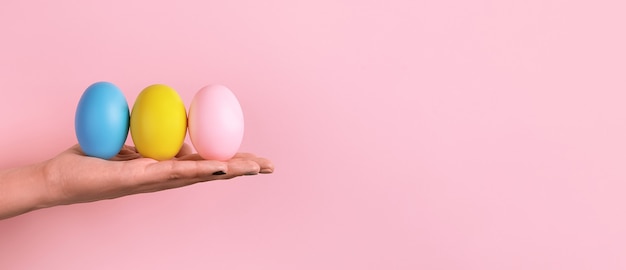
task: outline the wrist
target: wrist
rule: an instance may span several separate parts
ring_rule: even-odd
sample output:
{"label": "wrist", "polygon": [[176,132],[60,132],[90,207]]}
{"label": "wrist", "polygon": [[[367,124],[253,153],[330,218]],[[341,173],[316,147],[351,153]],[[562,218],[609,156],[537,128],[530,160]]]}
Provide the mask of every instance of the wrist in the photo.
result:
{"label": "wrist", "polygon": [[45,163],[41,163],[0,171],[0,219],[16,216],[24,213],[43,208],[49,207],[54,205],[47,183],[48,182],[45,170]]}

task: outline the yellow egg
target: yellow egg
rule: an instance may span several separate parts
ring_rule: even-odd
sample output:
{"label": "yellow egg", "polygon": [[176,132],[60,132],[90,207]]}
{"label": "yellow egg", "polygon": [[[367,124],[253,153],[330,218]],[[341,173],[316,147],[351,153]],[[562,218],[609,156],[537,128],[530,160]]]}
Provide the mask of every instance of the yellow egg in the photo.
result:
{"label": "yellow egg", "polygon": [[177,92],[169,86],[157,84],[145,88],[138,96],[132,109],[130,120],[130,129],[132,138],[136,148],[142,156],[159,160],[165,160],[173,158],[179,151],[182,146],[186,134],[187,124],[187,119],[185,106]]}

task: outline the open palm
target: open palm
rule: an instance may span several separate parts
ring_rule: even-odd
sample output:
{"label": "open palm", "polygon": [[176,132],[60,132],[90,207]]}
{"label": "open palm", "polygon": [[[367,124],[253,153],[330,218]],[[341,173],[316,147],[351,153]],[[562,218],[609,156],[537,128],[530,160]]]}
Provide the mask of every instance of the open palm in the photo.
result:
{"label": "open palm", "polygon": [[45,163],[44,172],[50,202],[55,205],[62,204],[69,204],[115,198],[133,194],[151,192],[181,187],[200,182],[228,179],[244,175],[254,175],[260,173],[272,173],[274,169],[273,164],[269,160],[247,153],[238,153],[231,159],[227,161],[204,160],[197,154],[193,154],[190,147],[186,143],[174,159],[162,161],[141,157],[134,147],[125,145],[118,155],[109,160],[85,156],[77,144]]}

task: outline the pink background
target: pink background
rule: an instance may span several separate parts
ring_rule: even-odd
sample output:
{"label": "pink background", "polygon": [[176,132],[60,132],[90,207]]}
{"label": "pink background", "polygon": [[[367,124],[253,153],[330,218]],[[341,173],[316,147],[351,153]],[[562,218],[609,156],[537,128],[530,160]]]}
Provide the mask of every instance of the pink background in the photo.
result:
{"label": "pink background", "polygon": [[625,6],[623,1],[498,0],[386,1],[241,1],[30,1],[4,0],[0,5],[0,70],[1,168],[43,161],[75,143],[73,116],[81,92],[90,84],[103,79],[120,85],[132,105],[140,90],[153,83],[166,83],[178,90],[188,107],[195,91],[207,83],[224,83],[236,92],[244,109],[247,125],[242,149],[272,158],[277,168],[275,174],[192,186],[186,188],[107,201],[45,209],[0,222],[0,269],[605,269],[626,269],[626,88]]}

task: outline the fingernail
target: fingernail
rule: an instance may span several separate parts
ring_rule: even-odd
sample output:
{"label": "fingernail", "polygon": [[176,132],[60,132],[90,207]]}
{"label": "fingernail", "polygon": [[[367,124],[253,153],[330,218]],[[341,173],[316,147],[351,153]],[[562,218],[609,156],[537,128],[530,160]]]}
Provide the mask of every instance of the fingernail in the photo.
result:
{"label": "fingernail", "polygon": [[268,173],[273,173],[273,170],[271,169],[261,169],[260,172],[261,173],[267,174]]}
{"label": "fingernail", "polygon": [[227,174],[223,171],[216,171],[218,172],[214,172],[213,175],[222,175]]}

